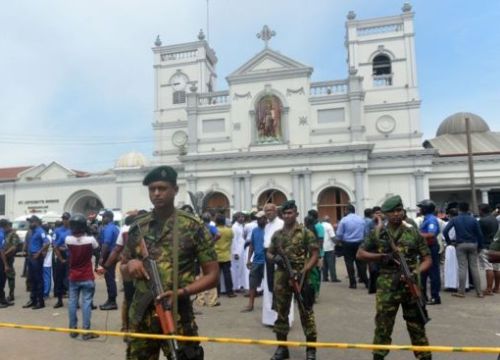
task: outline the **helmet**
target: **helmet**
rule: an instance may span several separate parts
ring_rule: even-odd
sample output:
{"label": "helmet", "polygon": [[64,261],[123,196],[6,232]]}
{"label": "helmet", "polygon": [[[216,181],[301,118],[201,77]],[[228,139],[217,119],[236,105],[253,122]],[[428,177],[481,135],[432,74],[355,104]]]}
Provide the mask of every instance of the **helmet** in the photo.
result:
{"label": "helmet", "polygon": [[69,220],[69,222],[70,228],[73,233],[77,233],[77,234],[86,232],[87,226],[87,220],[83,214],[81,214],[77,213],[77,214],[72,215]]}
{"label": "helmet", "polygon": [[424,200],[423,200],[417,204],[417,207],[421,208],[421,210],[424,215],[434,213],[436,207],[435,203],[432,200],[426,199]]}

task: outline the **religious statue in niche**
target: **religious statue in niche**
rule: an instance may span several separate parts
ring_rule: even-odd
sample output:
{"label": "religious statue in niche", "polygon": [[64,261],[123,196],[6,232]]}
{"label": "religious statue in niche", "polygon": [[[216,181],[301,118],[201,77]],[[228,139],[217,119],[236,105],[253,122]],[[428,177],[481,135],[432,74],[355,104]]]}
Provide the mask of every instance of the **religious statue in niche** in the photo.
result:
{"label": "religious statue in niche", "polygon": [[260,99],[257,105],[256,118],[257,123],[256,123],[258,139],[258,142],[273,142],[280,141],[282,137],[281,128],[281,114],[282,110],[281,101],[276,96],[268,95]]}

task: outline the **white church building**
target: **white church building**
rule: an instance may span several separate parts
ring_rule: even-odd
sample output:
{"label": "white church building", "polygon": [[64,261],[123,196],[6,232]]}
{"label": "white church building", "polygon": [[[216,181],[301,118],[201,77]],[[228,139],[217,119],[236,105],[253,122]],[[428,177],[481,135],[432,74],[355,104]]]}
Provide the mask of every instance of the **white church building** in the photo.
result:
{"label": "white church building", "polygon": [[[74,171],[56,163],[27,168],[0,169],[0,214],[13,217],[33,211],[82,212],[104,208],[137,209],[150,207],[147,191],[141,184],[144,173],[161,163],[173,166],[179,172],[177,205],[191,202],[187,192],[203,193],[203,208],[208,209],[223,209],[227,214],[259,207],[268,202],[280,203],[287,199],[295,199],[302,214],[311,208],[317,208],[321,215],[329,215],[335,223],[342,215],[346,204],[353,203],[359,211],[380,204],[393,193],[401,195],[408,210],[413,213],[419,200],[436,196],[441,204],[459,197],[467,200],[469,183],[466,154],[454,142],[463,143],[464,131],[460,132],[461,114],[445,120],[435,139],[425,141],[422,137],[415,43],[414,14],[410,5],[405,4],[398,15],[360,21],[352,11],[347,15],[345,40],[347,65],[345,78],[311,82],[313,68],[272,48],[273,31],[266,25],[258,35],[263,42],[263,49],[222,80],[217,72],[217,57],[201,32],[197,41],[164,46],[158,37],[153,48],[154,94],[154,152],[150,158],[138,153],[124,154],[111,170],[93,174]],[[489,146],[480,145],[476,150],[476,174],[480,199],[500,202],[500,135],[490,131],[486,122],[476,115],[470,114],[474,133],[487,136]]]}

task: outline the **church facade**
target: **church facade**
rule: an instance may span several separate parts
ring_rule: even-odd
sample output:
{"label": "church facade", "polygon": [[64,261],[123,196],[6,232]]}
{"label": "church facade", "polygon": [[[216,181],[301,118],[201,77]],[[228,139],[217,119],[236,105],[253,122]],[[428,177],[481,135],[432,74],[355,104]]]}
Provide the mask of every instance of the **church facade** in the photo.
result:
{"label": "church facade", "polygon": [[[296,199],[301,215],[316,207],[322,216],[327,215],[336,223],[342,215],[346,204],[353,203],[360,213],[367,207],[378,205],[393,194],[400,194],[407,209],[414,213],[417,202],[434,194],[446,202],[446,187],[454,170],[462,175],[452,177],[456,191],[466,189],[468,181],[462,155],[460,164],[450,166],[450,160],[440,157],[439,142],[430,140],[430,146],[423,146],[420,118],[420,101],[416,63],[414,16],[410,5],[406,4],[398,15],[359,21],[353,11],[347,15],[345,44],[347,63],[345,77],[317,82],[311,80],[313,68],[272,48],[273,31],[265,25],[258,36],[263,42],[263,49],[224,79],[218,79],[216,54],[200,32],[197,41],[164,46],[158,38],[153,48],[154,94],[154,153],[150,160],[137,152],[124,155],[112,170],[91,174],[74,171],[56,163],[11,171],[3,178],[0,170],[0,215],[3,196],[3,214],[12,217],[31,212],[84,212],[105,207],[126,210],[150,207],[147,191],[141,184],[144,173],[161,163],[173,166],[179,172],[177,206],[191,202],[190,193],[199,195],[201,207],[230,213],[259,207],[268,202],[280,203],[287,199]],[[499,187],[491,173],[485,168],[479,168],[483,189]],[[217,90],[224,83],[226,90]]]}

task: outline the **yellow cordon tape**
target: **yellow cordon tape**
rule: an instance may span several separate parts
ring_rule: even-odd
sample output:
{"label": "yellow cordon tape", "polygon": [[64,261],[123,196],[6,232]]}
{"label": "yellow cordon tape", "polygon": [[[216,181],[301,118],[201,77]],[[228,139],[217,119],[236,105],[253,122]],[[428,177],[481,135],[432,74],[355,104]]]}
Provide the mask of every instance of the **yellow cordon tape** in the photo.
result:
{"label": "yellow cordon tape", "polygon": [[422,346],[400,345],[385,345],[363,344],[338,343],[316,342],[311,343],[296,341],[282,341],[215,337],[193,336],[167,335],[110,331],[90,330],[63,328],[33,325],[24,325],[12,323],[0,323],[0,328],[8,328],[30,330],[82,334],[91,333],[105,336],[126,337],[148,339],[163,340],[174,339],[180,341],[207,342],[231,344],[250,345],[276,346],[280,345],[292,347],[311,347],[333,349],[383,350],[418,351],[445,352],[493,353],[495,354],[500,353],[500,347],[463,347],[441,346]]}

